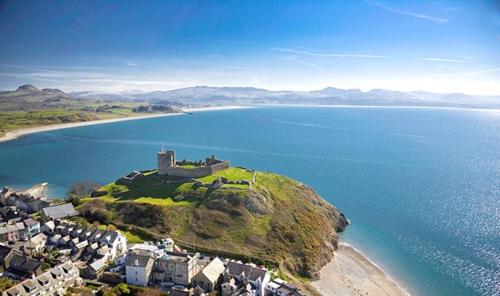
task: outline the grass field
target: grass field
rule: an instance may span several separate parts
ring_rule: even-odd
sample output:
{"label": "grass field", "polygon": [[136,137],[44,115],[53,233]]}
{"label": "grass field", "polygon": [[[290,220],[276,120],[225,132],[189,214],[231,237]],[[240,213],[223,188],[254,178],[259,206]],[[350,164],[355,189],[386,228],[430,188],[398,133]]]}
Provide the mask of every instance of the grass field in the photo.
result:
{"label": "grass field", "polygon": [[139,103],[120,102],[112,105],[94,102],[71,107],[71,109],[51,109],[35,111],[0,111],[0,136],[10,131],[20,129],[58,124],[81,122],[104,119],[111,119],[144,115],[145,113],[132,112],[132,109],[140,105]]}
{"label": "grass field", "polygon": [[99,119],[98,115],[91,113],[87,113],[75,111],[71,111],[59,109],[53,110],[33,111],[23,112],[25,111],[10,112],[0,112],[0,134],[13,130],[18,129],[64,123],[79,122]]}
{"label": "grass field", "polygon": [[[138,202],[169,207],[170,206],[188,206],[195,202],[197,198],[203,197],[207,192],[208,188],[201,186],[195,186],[193,182],[166,183],[163,177],[156,175],[157,171],[151,171],[146,173],[144,178],[135,181],[129,185],[116,184],[116,182],[103,186],[100,190],[109,192],[108,194],[98,198],[106,202],[112,202],[132,200]],[[229,168],[213,175],[195,179],[205,184],[209,184],[219,177],[223,177],[229,180],[235,181],[246,180],[251,181],[254,173],[241,168]],[[226,184],[223,186],[227,188],[244,189],[248,189],[249,185],[235,184]],[[92,199],[83,199],[84,203]]]}

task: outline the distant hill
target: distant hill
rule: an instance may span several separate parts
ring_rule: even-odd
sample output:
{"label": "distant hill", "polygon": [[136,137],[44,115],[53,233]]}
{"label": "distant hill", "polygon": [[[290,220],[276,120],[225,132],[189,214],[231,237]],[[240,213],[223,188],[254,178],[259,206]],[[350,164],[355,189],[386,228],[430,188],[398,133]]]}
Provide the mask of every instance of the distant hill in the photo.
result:
{"label": "distant hill", "polygon": [[415,106],[448,107],[489,108],[500,108],[500,96],[472,96],[458,93],[450,94],[441,94],[421,91],[405,92],[377,89],[364,92],[358,89],[342,89],[329,87],[322,90],[305,92],[299,91],[271,91],[263,89],[248,87],[220,87],[198,86],[164,91],[142,92],[110,93],[82,92],[71,93],[76,97],[83,98],[89,97],[116,100],[145,100],[154,102],[165,101],[174,101],[186,104],[291,104],[318,105],[352,105],[365,106],[369,105],[382,106]]}
{"label": "distant hill", "polygon": [[9,131],[33,127],[67,123],[81,122],[102,119],[107,119],[138,116],[150,113],[169,113],[176,112],[173,105],[166,101],[157,104],[145,101],[137,102],[128,100],[124,101],[119,99],[109,100],[105,100],[91,97],[79,98],[73,95],[64,92],[58,89],[50,88],[39,89],[32,85],[27,84],[18,87],[16,90],[0,92],[0,137]]}
{"label": "distant hill", "polygon": [[58,108],[63,108],[65,109],[77,104],[78,100],[72,96],[58,89],[44,88],[46,89],[39,89],[32,85],[28,84],[17,87],[17,90],[0,92],[0,110],[5,111],[21,111],[40,110]]}

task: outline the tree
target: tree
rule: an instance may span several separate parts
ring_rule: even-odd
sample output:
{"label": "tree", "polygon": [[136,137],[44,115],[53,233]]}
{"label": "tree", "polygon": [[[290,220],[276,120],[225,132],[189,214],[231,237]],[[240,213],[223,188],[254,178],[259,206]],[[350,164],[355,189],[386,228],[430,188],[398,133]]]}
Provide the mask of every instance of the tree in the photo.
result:
{"label": "tree", "polygon": [[0,291],[4,291],[11,287],[15,285],[15,282],[5,277],[1,277],[0,280]]}
{"label": "tree", "polygon": [[87,197],[94,191],[98,190],[101,186],[97,183],[93,181],[87,180],[83,180],[85,181],[80,181],[75,183],[70,186],[69,195],[74,195],[81,198],[82,197]]}
{"label": "tree", "polygon": [[120,296],[131,295],[131,292],[127,284],[123,283],[120,283],[113,288],[113,293],[114,291],[116,295]]}

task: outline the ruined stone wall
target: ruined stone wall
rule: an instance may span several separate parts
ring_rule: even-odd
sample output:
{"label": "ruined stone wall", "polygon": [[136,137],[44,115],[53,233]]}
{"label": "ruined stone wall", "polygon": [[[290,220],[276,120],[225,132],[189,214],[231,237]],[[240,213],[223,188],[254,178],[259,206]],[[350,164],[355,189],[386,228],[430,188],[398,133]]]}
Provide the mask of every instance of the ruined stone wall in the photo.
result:
{"label": "ruined stone wall", "polygon": [[212,165],[209,167],[212,169],[211,174],[213,174],[223,170],[229,168],[229,162],[227,161],[223,161],[223,162]]}
{"label": "ruined stone wall", "polygon": [[197,178],[207,176],[216,173],[225,169],[229,168],[229,162],[225,161],[220,163],[209,166],[202,166],[193,168],[175,167],[170,167],[165,169],[165,173],[168,175],[190,178]]}

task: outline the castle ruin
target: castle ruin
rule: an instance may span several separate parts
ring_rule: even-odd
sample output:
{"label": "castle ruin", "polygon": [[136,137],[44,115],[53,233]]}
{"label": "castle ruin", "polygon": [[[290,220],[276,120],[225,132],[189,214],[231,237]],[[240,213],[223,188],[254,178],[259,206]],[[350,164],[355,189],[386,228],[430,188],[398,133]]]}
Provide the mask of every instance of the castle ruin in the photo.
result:
{"label": "castle ruin", "polygon": [[210,175],[229,168],[229,162],[224,160],[219,160],[213,155],[204,161],[187,161],[189,160],[176,161],[175,155],[175,151],[165,151],[161,148],[157,155],[158,175],[188,178],[198,178]]}

